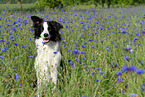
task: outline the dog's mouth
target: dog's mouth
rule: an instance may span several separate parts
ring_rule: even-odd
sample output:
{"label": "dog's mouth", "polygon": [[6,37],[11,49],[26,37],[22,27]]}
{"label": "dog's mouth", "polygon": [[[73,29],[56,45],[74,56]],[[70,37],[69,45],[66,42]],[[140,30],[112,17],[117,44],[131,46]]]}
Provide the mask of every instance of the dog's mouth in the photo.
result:
{"label": "dog's mouth", "polygon": [[43,38],[43,40],[46,44],[47,43],[49,42],[49,38]]}

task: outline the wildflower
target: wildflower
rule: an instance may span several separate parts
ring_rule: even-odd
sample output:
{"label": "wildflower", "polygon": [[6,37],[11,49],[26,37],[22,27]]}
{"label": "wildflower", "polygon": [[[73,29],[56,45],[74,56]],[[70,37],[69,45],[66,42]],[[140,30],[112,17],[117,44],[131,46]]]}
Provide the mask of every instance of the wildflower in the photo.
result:
{"label": "wildflower", "polygon": [[53,54],[57,54],[57,52],[53,52]]}
{"label": "wildflower", "polygon": [[25,48],[25,46],[21,45],[21,48]]}
{"label": "wildflower", "polygon": [[129,96],[132,97],[136,97],[138,95],[135,93],[133,93]]}
{"label": "wildflower", "polygon": [[142,91],[145,92],[145,84],[144,82],[141,86]]}
{"label": "wildflower", "polygon": [[121,90],[122,93],[125,93],[125,91]]}
{"label": "wildflower", "polygon": [[116,74],[119,76],[122,75],[122,71],[118,71]]}
{"label": "wildflower", "polygon": [[117,79],[116,83],[118,83],[123,82],[122,77],[117,77]]}
{"label": "wildflower", "polygon": [[140,74],[144,73],[144,69],[137,69],[135,70],[136,74]]}
{"label": "wildflower", "polygon": [[87,40],[92,42],[94,40],[91,39],[89,39]]}
{"label": "wildflower", "polygon": [[139,38],[134,38],[134,42],[136,42],[138,39]]}
{"label": "wildflower", "polygon": [[0,42],[5,42],[7,40],[3,39],[0,39]]}
{"label": "wildflower", "polygon": [[15,73],[14,78],[14,79],[16,82],[19,78],[18,73]]}
{"label": "wildflower", "polygon": [[128,33],[128,31],[122,30],[121,33],[123,34]]}
{"label": "wildflower", "polygon": [[100,80],[98,79],[95,81],[98,82]]}
{"label": "wildflower", "polygon": [[86,48],[86,46],[84,45],[80,45],[84,48]]}
{"label": "wildflower", "polygon": [[136,67],[134,66],[129,66],[127,70],[130,71],[135,71],[136,69]]}
{"label": "wildflower", "polygon": [[97,70],[100,70],[100,68],[97,68]]}
{"label": "wildflower", "polygon": [[118,65],[116,63],[115,67],[116,69]]}
{"label": "wildflower", "polygon": [[125,89],[129,88],[128,87],[128,85],[125,85]]}
{"label": "wildflower", "polygon": [[91,48],[96,48],[93,46],[91,46]]}
{"label": "wildflower", "polygon": [[123,50],[133,53],[133,48],[132,50],[130,45],[127,45],[127,48],[124,49],[123,47]]}
{"label": "wildflower", "polygon": [[127,59],[125,60],[130,61],[133,57],[128,56],[130,57],[125,56],[124,59]]}
{"label": "wildflower", "polygon": [[47,43],[46,42],[42,42],[42,44],[46,45]]}
{"label": "wildflower", "polygon": [[91,58],[90,61],[94,61],[96,60]]}
{"label": "wildflower", "polygon": [[16,39],[14,38],[9,38],[13,41]]}
{"label": "wildflower", "polygon": [[16,69],[16,67],[13,67],[13,69]]}
{"label": "wildflower", "polygon": [[142,34],[145,35],[145,31],[142,31]]}
{"label": "wildflower", "polygon": [[109,52],[110,51],[109,48],[104,49]]}
{"label": "wildflower", "polygon": [[104,74],[105,72],[100,70],[99,72],[100,74]]}
{"label": "wildflower", "polygon": [[70,62],[70,65],[73,67],[75,67],[75,64],[72,62]]}
{"label": "wildflower", "polygon": [[0,56],[0,59],[4,59],[4,57],[2,56]]}
{"label": "wildflower", "polygon": [[29,56],[29,58],[33,58],[33,56]]}
{"label": "wildflower", "polygon": [[17,43],[12,43],[17,46],[19,44]]}

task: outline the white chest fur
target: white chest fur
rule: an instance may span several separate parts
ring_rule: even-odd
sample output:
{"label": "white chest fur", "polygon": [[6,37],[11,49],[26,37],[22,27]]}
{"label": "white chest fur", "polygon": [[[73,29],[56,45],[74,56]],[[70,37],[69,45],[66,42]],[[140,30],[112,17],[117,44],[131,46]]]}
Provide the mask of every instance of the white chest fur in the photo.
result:
{"label": "white chest fur", "polygon": [[43,40],[41,37],[40,39],[36,39],[35,41],[37,48],[37,56],[35,60],[35,67],[37,74],[38,84],[37,82],[38,86],[38,87],[42,84],[40,83],[46,84],[47,81],[48,83],[50,79],[52,79],[52,83],[53,81],[56,86],[57,81],[57,76],[58,72],[57,69],[60,64],[61,60],[61,56],[59,42],[54,42],[50,41],[48,44],[43,44],[43,42],[42,44]]}

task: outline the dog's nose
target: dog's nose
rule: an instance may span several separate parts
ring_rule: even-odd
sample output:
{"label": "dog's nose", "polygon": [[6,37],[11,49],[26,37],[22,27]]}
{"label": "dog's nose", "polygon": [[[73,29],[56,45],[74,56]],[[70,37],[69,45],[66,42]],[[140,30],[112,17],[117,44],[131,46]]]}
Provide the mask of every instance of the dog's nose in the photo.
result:
{"label": "dog's nose", "polygon": [[46,33],[45,32],[44,37],[48,37],[48,34]]}

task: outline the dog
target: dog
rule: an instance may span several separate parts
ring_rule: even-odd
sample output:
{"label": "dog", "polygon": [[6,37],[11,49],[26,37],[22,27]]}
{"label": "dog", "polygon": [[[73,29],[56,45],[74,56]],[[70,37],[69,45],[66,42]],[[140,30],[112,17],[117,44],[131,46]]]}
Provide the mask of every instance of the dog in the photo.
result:
{"label": "dog", "polygon": [[37,49],[37,54],[34,65],[36,72],[37,82],[38,90],[39,92],[39,88],[40,90],[42,85],[47,86],[49,81],[51,80],[54,84],[54,88],[56,88],[57,84],[58,67],[61,65],[62,65],[62,56],[60,48],[61,36],[58,31],[64,27],[59,23],[55,21],[45,21],[41,18],[37,16],[31,16],[31,19],[33,23],[33,27],[35,32],[34,35],[36,45]]}

